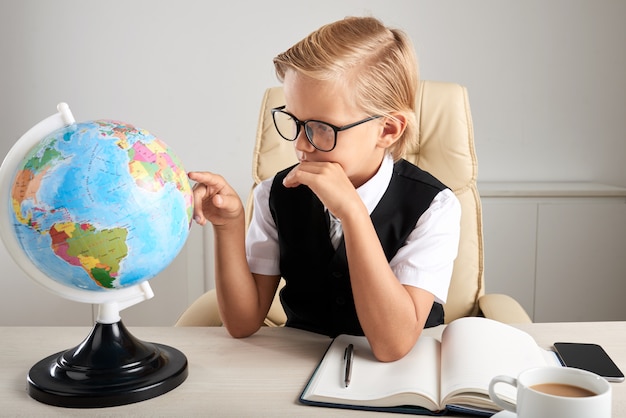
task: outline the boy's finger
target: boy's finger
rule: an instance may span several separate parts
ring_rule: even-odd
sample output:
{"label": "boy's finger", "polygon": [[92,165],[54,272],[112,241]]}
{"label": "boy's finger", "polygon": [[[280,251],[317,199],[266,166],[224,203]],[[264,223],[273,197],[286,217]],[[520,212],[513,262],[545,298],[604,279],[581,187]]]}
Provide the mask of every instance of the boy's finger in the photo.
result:
{"label": "boy's finger", "polygon": [[220,182],[220,176],[214,174],[209,172],[189,172],[188,175],[189,179],[196,182],[196,183],[200,183],[208,185],[218,185]]}

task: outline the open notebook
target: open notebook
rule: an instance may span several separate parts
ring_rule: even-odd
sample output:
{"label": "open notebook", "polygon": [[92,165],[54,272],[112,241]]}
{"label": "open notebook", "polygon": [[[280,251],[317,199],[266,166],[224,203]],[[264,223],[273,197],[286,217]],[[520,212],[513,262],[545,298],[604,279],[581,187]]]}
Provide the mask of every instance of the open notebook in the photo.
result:
{"label": "open notebook", "polygon": [[[310,405],[357,409],[378,410],[392,412],[408,412],[416,414],[442,414],[449,410],[489,415],[501,409],[489,400],[488,389],[490,380],[496,375],[503,374],[516,376],[523,370],[538,366],[561,366],[553,352],[539,347],[530,335],[511,326],[485,318],[469,317],[455,320],[446,327],[440,341],[432,337],[422,336],[411,351],[399,361],[384,363],[376,360],[365,337],[341,335],[333,340],[301,395],[300,402]],[[344,381],[344,350],[349,343],[355,345],[351,384],[346,389]],[[516,397],[515,389],[508,385],[495,386],[502,398],[514,402]]]}

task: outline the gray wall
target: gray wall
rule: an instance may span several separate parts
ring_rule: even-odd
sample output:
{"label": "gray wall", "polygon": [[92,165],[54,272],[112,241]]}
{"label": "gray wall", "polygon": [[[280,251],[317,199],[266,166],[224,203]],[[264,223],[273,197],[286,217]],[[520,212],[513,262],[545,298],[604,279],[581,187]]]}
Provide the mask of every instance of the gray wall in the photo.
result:
{"label": "gray wall", "polygon": [[474,120],[481,180],[588,180],[626,186],[626,172],[623,162],[626,152],[626,2],[619,0],[444,1],[386,0],[333,1],[242,1],[214,2],[186,0],[166,1],[0,0],[0,156],[4,156],[14,141],[39,120],[55,112],[57,102],[68,101],[77,119],[113,118],[133,123],[160,136],[179,153],[188,169],[206,169],[222,173],[244,197],[250,184],[251,145],[254,138],[260,100],[265,87],[276,84],[271,59],[320,25],[350,15],[374,14],[389,24],[405,29],[413,38],[420,59],[422,78],[457,82],[468,85]]}
{"label": "gray wall", "polygon": [[169,144],[179,154],[188,170],[209,170],[223,174],[244,199],[249,191],[252,144],[258,117],[258,107],[265,87],[276,85],[271,59],[320,25],[350,15],[374,14],[390,25],[405,29],[414,41],[420,61],[422,78],[457,82],[468,86],[474,121],[480,181],[594,181],[626,187],[626,46],[626,2],[618,0],[441,1],[409,0],[228,1],[219,3],[197,0],[123,0],[101,1],[73,0],[0,0],[0,159],[26,130],[42,119],[56,112],[56,103],[66,100],[78,121],[100,118],[119,119],[149,130]]}

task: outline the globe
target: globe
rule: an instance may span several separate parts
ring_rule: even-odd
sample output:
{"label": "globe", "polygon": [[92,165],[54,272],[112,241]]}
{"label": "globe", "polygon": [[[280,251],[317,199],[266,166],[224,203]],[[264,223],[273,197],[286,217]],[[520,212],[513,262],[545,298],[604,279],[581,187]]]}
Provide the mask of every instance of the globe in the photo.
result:
{"label": "globe", "polygon": [[131,124],[114,120],[95,120],[77,123],[67,105],[60,103],[56,114],[40,122],[23,135],[10,150],[0,167],[0,235],[11,256],[30,277],[51,292],[72,300],[99,305],[96,323],[88,337],[75,348],[47,357],[35,365],[28,374],[29,394],[40,402],[67,407],[104,407],[136,402],[160,395],[180,385],[187,377],[187,360],[183,353],[165,345],[137,340],[122,324],[119,311],[154,296],[148,282],[169,265],[184,246],[190,230],[193,208],[192,191],[181,161],[167,144],[147,131]]}
{"label": "globe", "polygon": [[126,123],[107,120],[96,120],[62,127],[43,137],[19,162],[11,187],[9,213],[12,228],[23,252],[40,271],[64,286],[99,292],[131,286],[152,278],[169,265],[182,248],[187,238],[192,216],[192,192],[185,171],[179,159],[167,145],[147,131]]}

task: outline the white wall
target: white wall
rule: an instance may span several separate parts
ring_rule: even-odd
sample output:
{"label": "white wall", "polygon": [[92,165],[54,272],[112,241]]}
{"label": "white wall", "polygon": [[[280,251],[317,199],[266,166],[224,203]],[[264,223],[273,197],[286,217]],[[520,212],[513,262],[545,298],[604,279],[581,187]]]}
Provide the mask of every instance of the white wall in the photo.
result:
{"label": "white wall", "polygon": [[[244,199],[250,186],[251,149],[257,122],[260,99],[266,86],[277,85],[271,59],[320,25],[349,15],[373,14],[390,25],[405,29],[415,42],[423,78],[458,82],[469,87],[480,169],[479,180],[596,181],[626,187],[626,47],[626,2],[615,0],[440,1],[406,0],[229,1],[218,3],[199,0],[124,0],[100,1],[72,0],[0,0],[0,157],[5,155],[15,141],[34,124],[55,112],[57,102],[68,101],[77,120],[112,118],[132,123],[153,132],[176,150],[189,170],[209,170],[223,174]],[[1,248],[0,260],[12,276],[21,274]]]}

